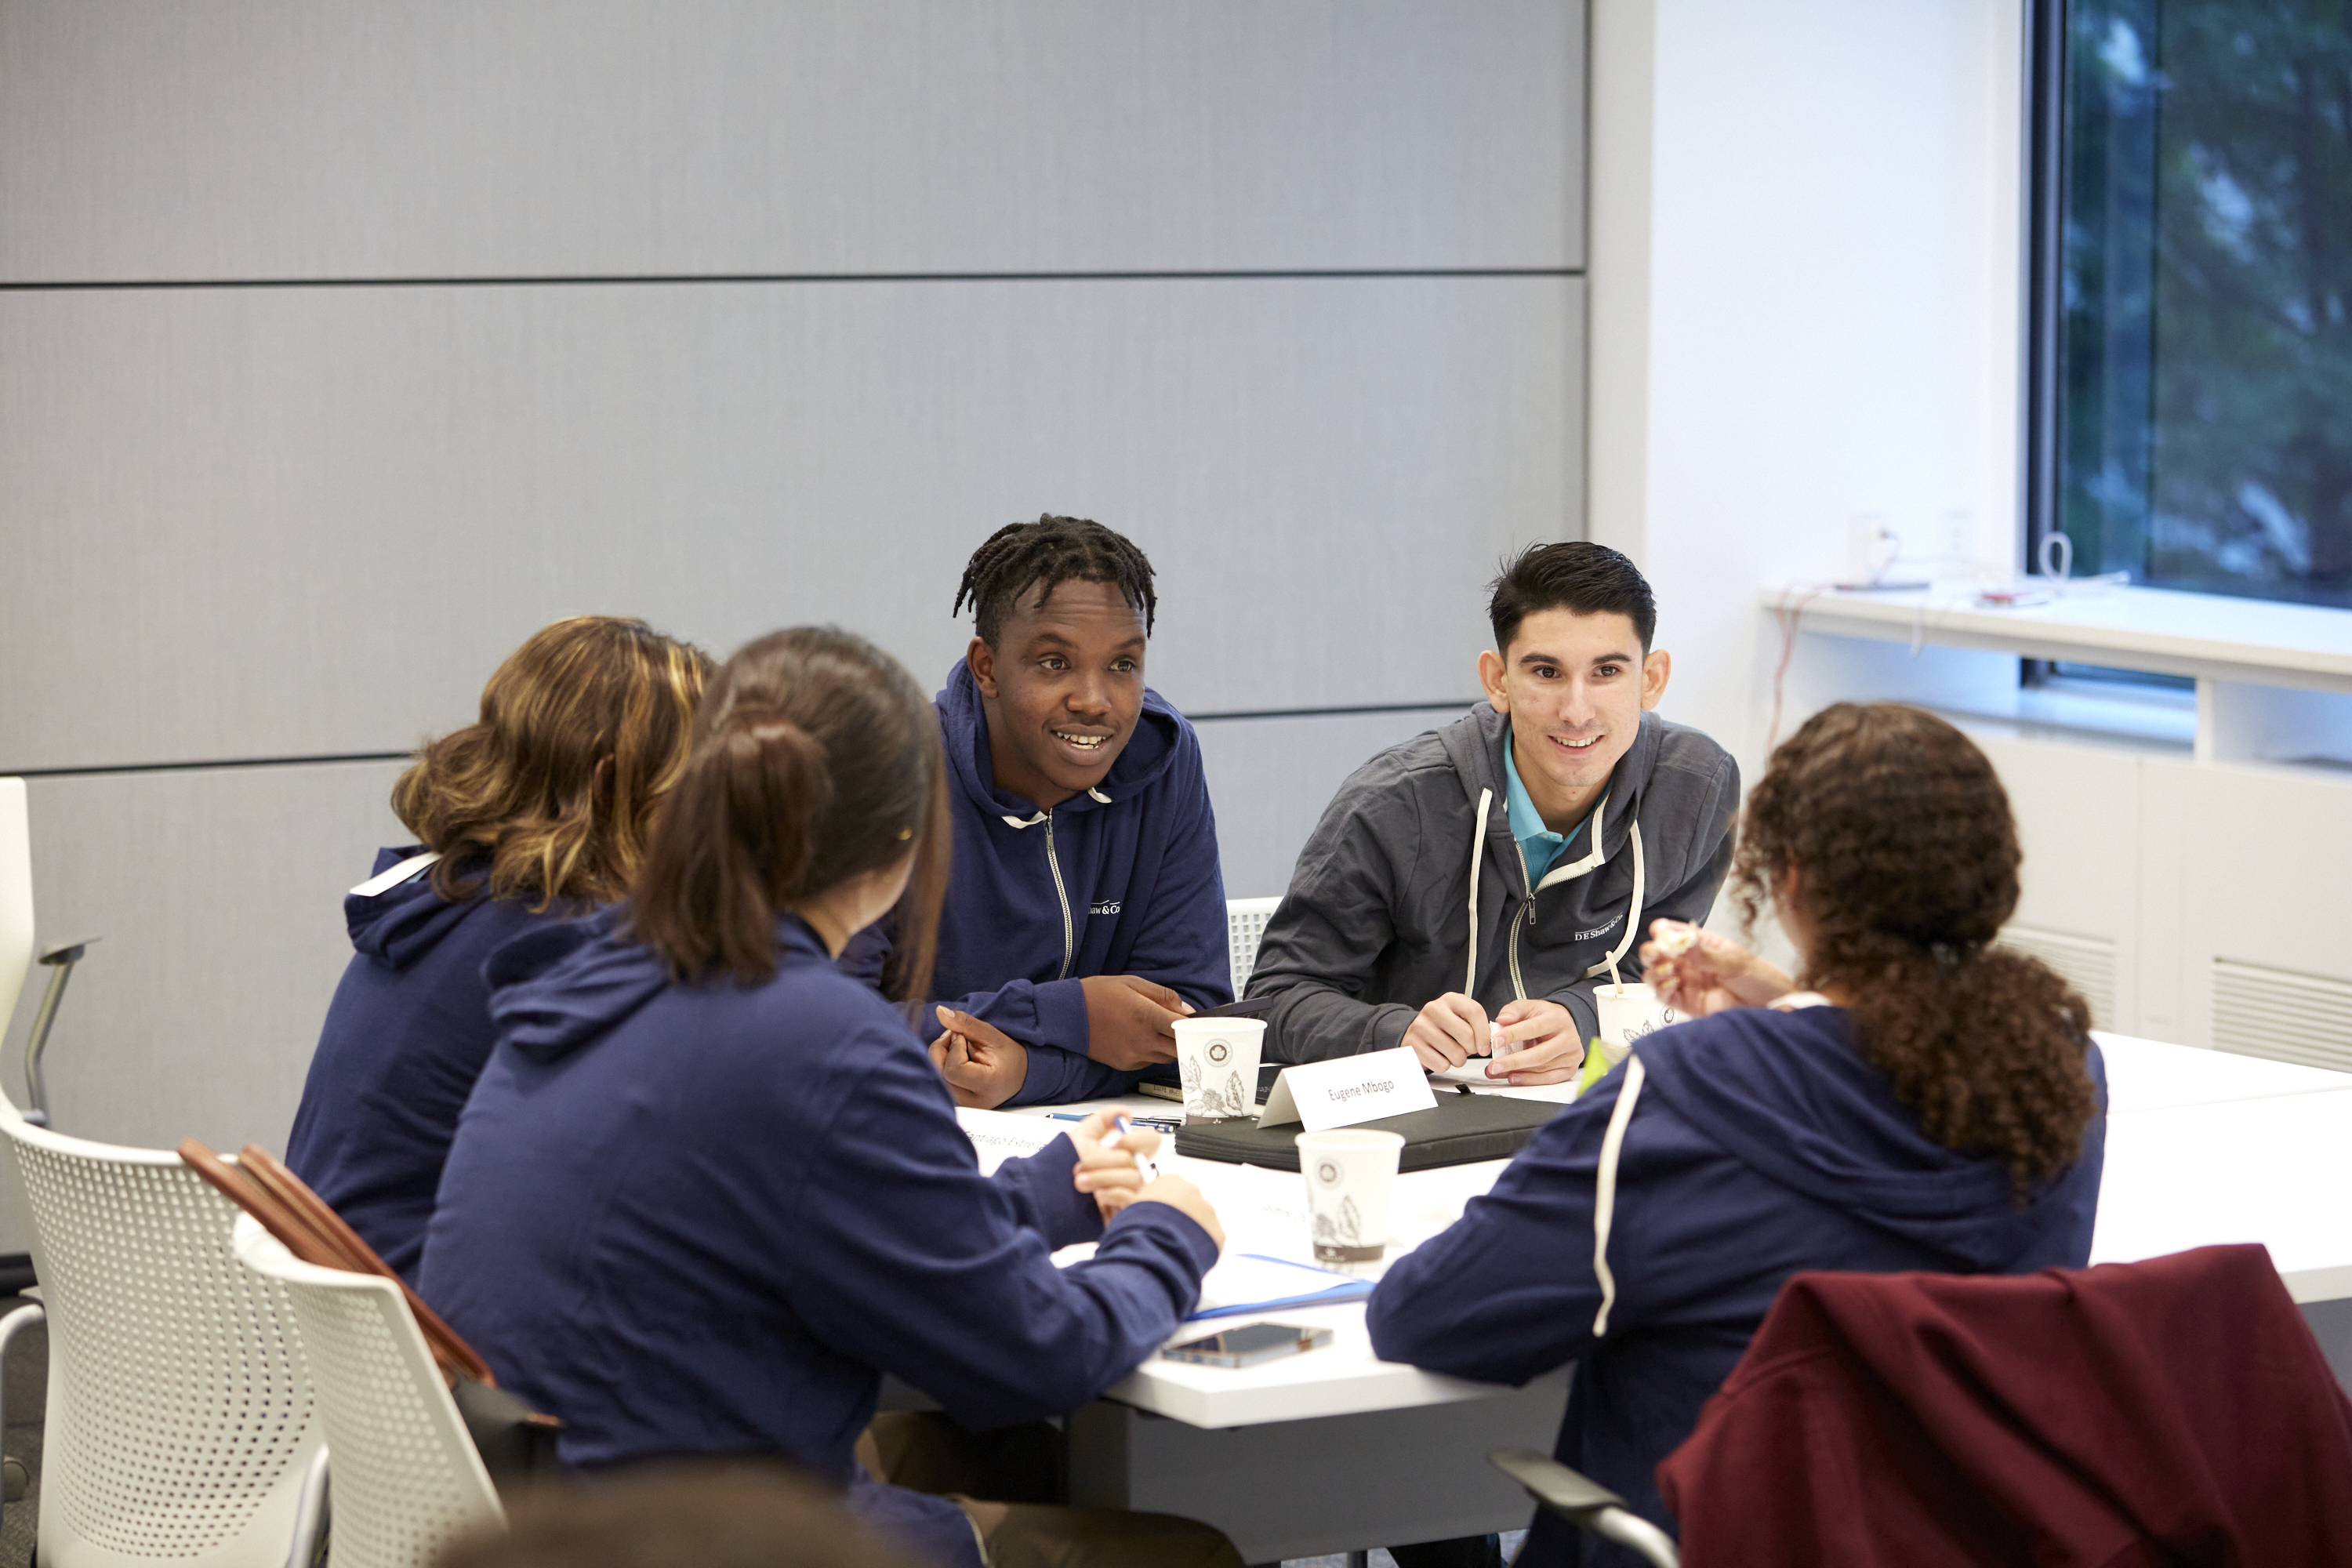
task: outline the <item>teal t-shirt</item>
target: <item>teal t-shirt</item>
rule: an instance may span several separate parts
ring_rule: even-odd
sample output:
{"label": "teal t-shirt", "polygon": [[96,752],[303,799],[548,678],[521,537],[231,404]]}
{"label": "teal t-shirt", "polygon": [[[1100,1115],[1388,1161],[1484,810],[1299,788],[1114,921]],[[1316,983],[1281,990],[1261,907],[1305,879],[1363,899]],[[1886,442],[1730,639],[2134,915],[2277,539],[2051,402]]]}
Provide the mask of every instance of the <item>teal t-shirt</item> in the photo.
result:
{"label": "teal t-shirt", "polygon": [[1515,740],[1505,747],[1507,807],[1510,828],[1523,856],[1530,886],[1539,882],[1582,830],[1584,823],[1566,834],[1549,831],[1516,771]]}

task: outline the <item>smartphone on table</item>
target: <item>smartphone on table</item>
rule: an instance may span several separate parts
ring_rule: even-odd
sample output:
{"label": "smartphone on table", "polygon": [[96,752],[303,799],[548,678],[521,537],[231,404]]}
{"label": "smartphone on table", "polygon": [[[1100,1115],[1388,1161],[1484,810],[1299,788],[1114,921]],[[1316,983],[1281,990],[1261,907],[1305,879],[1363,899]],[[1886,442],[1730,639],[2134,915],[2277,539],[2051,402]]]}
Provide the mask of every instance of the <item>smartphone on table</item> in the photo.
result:
{"label": "smartphone on table", "polygon": [[1333,1336],[1330,1330],[1261,1321],[1217,1331],[1164,1348],[1161,1354],[1168,1359],[1232,1368],[1246,1367],[1329,1344]]}

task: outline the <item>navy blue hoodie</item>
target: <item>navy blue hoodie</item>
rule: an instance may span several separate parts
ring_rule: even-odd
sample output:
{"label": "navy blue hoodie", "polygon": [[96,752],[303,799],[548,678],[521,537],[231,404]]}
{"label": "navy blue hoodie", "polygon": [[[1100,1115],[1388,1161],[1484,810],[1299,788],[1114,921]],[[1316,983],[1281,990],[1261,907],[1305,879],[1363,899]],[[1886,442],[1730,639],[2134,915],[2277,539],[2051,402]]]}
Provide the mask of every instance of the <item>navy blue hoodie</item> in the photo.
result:
{"label": "navy blue hoodie", "polygon": [[[1520,1384],[1573,1359],[1580,1361],[1555,1456],[1620,1494],[1662,1528],[1675,1528],[1653,1479],[1655,1466],[1692,1431],[1702,1405],[1733,1368],[1785,1279],[1805,1269],[2013,1274],[2088,1262],[2103,1160],[2105,1114],[2092,1121],[2080,1159],[2019,1206],[2006,1165],[1929,1142],[1882,1073],[1857,1055],[1844,1010],[1822,1005],[1789,1012],[1740,1008],[1663,1030],[1639,1042],[1640,1082],[1615,1171],[1606,1254],[1612,1286],[1606,1293],[1595,1268],[1596,1197],[1605,1135],[1632,1073],[1622,1065],[1545,1127],[1459,1223],[1399,1260],[1378,1286],[1368,1310],[1373,1344],[1381,1357],[1481,1381]],[[1528,1568],[1577,1562],[1574,1528],[1543,1512],[1518,1563]],[[1633,1564],[1638,1557],[1588,1537],[1583,1563]],[[2104,1065],[2095,1045],[2086,1059],[2105,1107]],[[1605,1293],[1606,1331],[1595,1332]]]}
{"label": "navy blue hoodie", "polygon": [[[436,893],[427,868],[373,897],[348,896],[343,904],[354,954],[331,1004],[289,1140],[286,1163],[400,1273],[413,1283],[446,1154],[462,1108],[495,1042],[481,965],[492,949],[535,923],[564,918],[558,910],[533,915],[526,900],[495,900],[478,895],[452,903]],[[425,851],[414,845],[379,850],[374,875]]]}
{"label": "navy blue hoodie", "polygon": [[[1100,784],[1045,812],[995,786],[985,714],[968,665],[959,661],[937,698],[954,817],[954,851],[932,986],[935,999],[982,1018],[1029,1047],[1026,1081],[1008,1105],[1064,1103],[1128,1091],[1139,1077],[1087,1059],[1089,1034],[1080,979],[1132,973],[1169,986],[1198,1007],[1232,1001],[1227,922],[1214,821],[1196,733],[1173,706],[1147,688],[1138,724]],[[844,955],[845,969],[877,978],[888,946],[877,928]]]}
{"label": "navy blue hoodie", "polygon": [[[868,1481],[852,1457],[886,1371],[929,1393],[965,1426],[982,1428],[1071,1411],[1121,1378],[1176,1331],[1217,1250],[1202,1227],[1168,1205],[1137,1204],[1104,1228],[1092,1200],[1072,1188],[1075,1152],[1066,1137],[985,1179],[926,1049],[887,1002],[839,971],[797,918],[779,921],[779,973],[767,984],[675,985],[650,950],[615,939],[613,910],[576,925],[525,934],[489,962],[499,1043],[468,1105],[450,1153],[425,1252],[421,1292],[523,1398],[563,1419],[561,1458],[586,1468],[678,1453],[778,1455],[849,1489],[853,1507],[946,1563],[978,1568],[971,1528],[952,1502]],[[1055,1247],[1100,1237],[1096,1259],[1062,1271],[1048,1260]]]}

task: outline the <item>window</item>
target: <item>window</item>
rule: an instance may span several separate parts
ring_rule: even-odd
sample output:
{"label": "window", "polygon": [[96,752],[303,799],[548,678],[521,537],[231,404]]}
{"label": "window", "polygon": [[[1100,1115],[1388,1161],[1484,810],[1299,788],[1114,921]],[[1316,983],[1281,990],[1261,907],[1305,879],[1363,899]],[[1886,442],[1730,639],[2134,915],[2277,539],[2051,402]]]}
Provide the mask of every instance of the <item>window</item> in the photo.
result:
{"label": "window", "polygon": [[2029,436],[2031,560],[2053,525],[2069,538],[2076,575],[2123,569],[2147,586],[2352,606],[2352,7],[2326,0],[2040,0],[2035,21],[2032,391]]}

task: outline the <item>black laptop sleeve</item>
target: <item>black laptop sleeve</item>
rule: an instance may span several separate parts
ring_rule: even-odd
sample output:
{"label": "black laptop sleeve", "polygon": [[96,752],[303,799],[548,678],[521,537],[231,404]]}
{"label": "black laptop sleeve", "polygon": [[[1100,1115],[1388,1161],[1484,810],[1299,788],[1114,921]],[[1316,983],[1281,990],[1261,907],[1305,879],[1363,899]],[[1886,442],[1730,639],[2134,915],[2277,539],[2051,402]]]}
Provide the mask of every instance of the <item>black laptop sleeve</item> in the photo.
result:
{"label": "black laptop sleeve", "polygon": [[[1409,1172],[1509,1157],[1528,1142],[1540,1126],[1567,1107],[1560,1102],[1486,1094],[1465,1094],[1440,1089],[1436,1108],[1357,1124],[1362,1128],[1394,1131],[1405,1137],[1399,1169]],[[1186,1156],[1289,1171],[1300,1169],[1295,1140],[1304,1129],[1296,1121],[1271,1128],[1238,1119],[1221,1122],[1188,1122],[1175,1133],[1175,1151]]]}

